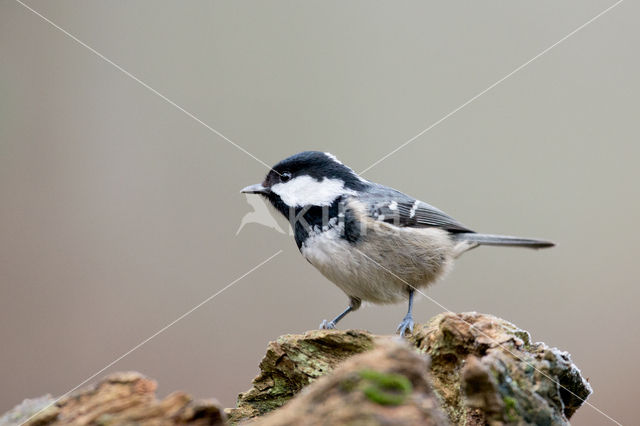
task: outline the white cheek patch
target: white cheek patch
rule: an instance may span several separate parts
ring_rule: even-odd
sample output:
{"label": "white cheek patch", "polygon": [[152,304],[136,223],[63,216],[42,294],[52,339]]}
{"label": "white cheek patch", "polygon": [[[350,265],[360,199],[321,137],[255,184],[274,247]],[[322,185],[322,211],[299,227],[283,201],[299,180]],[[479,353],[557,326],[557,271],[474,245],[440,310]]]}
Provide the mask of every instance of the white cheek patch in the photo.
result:
{"label": "white cheek patch", "polygon": [[325,206],[329,205],[337,198],[342,195],[355,195],[355,192],[344,187],[344,182],[340,179],[330,179],[324,178],[321,182],[307,175],[297,177],[285,183],[279,183],[272,186],[271,190],[281,198],[286,205],[293,207],[300,207],[309,205],[318,206]]}

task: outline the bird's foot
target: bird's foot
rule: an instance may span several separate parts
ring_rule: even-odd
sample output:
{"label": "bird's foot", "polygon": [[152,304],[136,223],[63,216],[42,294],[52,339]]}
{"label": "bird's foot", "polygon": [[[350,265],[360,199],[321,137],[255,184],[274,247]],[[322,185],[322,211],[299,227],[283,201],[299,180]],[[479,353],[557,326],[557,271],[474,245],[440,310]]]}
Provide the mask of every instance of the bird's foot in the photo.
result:
{"label": "bird's foot", "polygon": [[336,323],[332,321],[322,320],[322,322],[320,325],[320,330],[333,330],[335,327],[336,329]]}
{"label": "bird's foot", "polygon": [[408,315],[404,317],[404,318],[397,328],[396,333],[400,333],[400,336],[404,337],[407,332],[412,333],[413,331],[414,325],[414,321],[411,315]]}
{"label": "bird's foot", "polygon": [[336,325],[334,321],[331,321],[323,320],[319,327],[319,329],[335,329]]}

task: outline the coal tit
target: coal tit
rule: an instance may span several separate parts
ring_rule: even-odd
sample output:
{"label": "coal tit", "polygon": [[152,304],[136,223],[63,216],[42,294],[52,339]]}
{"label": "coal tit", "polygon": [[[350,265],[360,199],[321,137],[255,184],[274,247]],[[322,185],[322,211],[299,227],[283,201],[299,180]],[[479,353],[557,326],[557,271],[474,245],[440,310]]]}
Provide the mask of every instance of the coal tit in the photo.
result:
{"label": "coal tit", "polygon": [[451,268],[454,258],[479,245],[537,248],[553,247],[553,243],[546,241],[477,233],[438,209],[392,188],[365,180],[331,154],[314,151],[305,151],[282,160],[271,169],[262,183],[245,187],[241,192],[263,195],[291,223],[296,243],[302,255],[327,278],[339,287],[349,298],[349,307],[331,321],[322,321],[321,328],[332,329],[347,314],[358,309],[363,301],[379,304],[388,304],[408,299],[408,312],[396,330],[402,335],[413,330],[412,306],[415,290],[426,287],[446,274]]}

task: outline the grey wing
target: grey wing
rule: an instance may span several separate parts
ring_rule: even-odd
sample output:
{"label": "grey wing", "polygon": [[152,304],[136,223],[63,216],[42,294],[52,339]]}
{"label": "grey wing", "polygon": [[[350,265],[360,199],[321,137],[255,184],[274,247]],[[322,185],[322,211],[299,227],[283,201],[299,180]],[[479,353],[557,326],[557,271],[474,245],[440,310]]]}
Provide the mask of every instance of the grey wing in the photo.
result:
{"label": "grey wing", "polygon": [[379,185],[374,193],[365,197],[359,197],[360,201],[364,202],[368,209],[368,213],[372,218],[403,227],[438,227],[454,233],[467,232],[474,232],[460,222],[435,207],[395,190]]}

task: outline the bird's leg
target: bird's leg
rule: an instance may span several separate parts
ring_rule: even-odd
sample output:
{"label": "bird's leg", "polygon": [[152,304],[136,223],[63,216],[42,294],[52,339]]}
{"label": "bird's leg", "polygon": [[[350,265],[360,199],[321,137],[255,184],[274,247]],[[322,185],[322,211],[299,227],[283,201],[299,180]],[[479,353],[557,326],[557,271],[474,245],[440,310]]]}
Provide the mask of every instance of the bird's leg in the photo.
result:
{"label": "bird's leg", "polygon": [[358,309],[361,304],[361,300],[356,298],[350,297],[350,305],[340,314],[332,320],[328,322],[325,319],[320,325],[319,329],[334,329],[337,323],[349,313]]}
{"label": "bird's leg", "polygon": [[350,312],[354,309],[350,306],[348,306],[344,311],[332,320],[328,322],[326,321],[328,320],[323,320],[319,328],[322,329],[335,329],[336,324],[344,317]]}
{"label": "bird's leg", "polygon": [[403,337],[408,330],[411,334],[413,331],[414,323],[412,314],[413,298],[415,290],[412,288],[408,289],[409,294],[408,307],[408,311],[407,313],[398,327],[396,331],[398,333]]}

